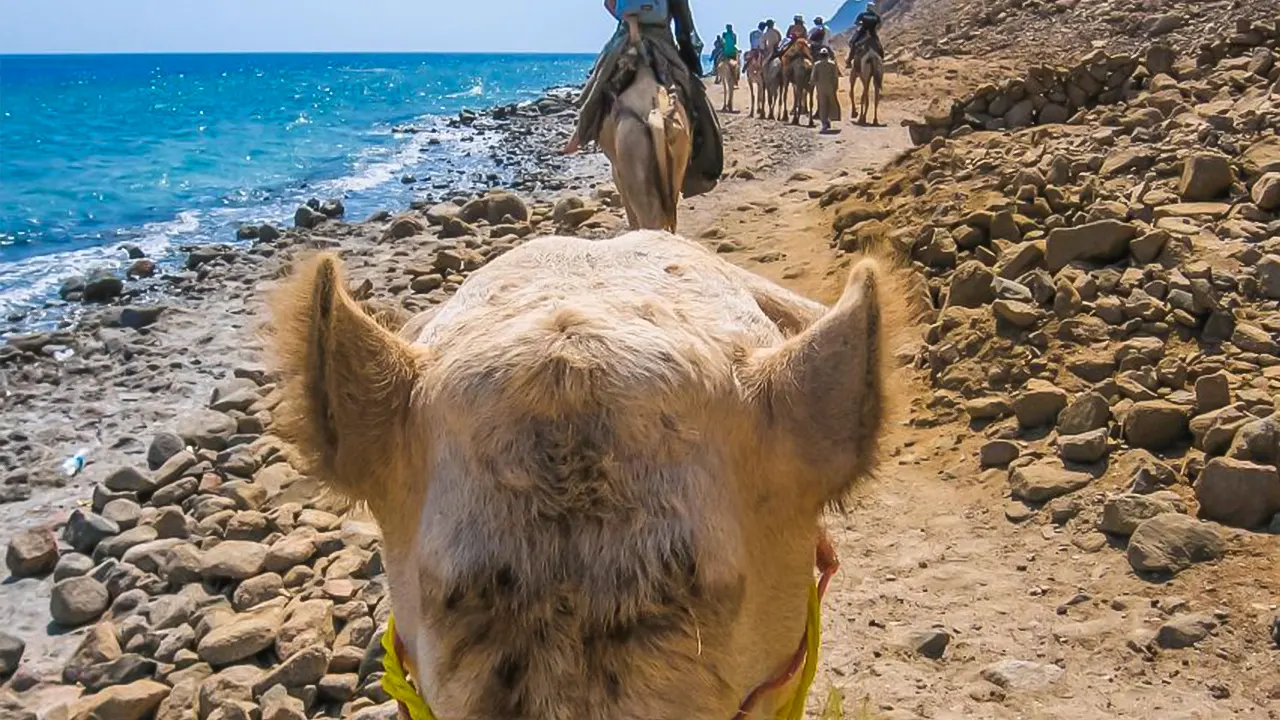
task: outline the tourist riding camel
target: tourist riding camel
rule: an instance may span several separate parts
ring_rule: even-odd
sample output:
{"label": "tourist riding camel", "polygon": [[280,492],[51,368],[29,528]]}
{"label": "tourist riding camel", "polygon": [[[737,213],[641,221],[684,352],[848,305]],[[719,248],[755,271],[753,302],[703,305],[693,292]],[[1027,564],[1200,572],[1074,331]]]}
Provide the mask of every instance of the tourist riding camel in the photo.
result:
{"label": "tourist riding camel", "polygon": [[773,58],[782,42],[782,36],[773,19],[767,19],[765,22],[765,28],[764,33],[761,39],[761,49],[764,53],[766,63]]}
{"label": "tourist riding camel", "polygon": [[891,400],[894,319],[885,315],[901,295],[873,259],[853,264],[840,299],[829,310],[731,264],[691,241],[662,232],[634,232],[612,240],[545,237],[515,248],[475,271],[449,300],[406,322],[370,317],[350,295],[336,254],[324,253],[301,265],[273,302],[281,400],[272,425],[295,445],[306,473],[370,512],[379,526],[388,585],[383,688],[399,703],[402,718],[513,720],[705,720],[801,718],[821,647],[822,595],[838,564],[822,516],[876,469]]}
{"label": "tourist riding camel", "polygon": [[[766,22],[762,21],[758,24],[757,29],[752,31],[749,35],[749,54],[761,51],[764,36],[767,26]],[[749,57],[746,59],[749,61]]]}
{"label": "tourist riding camel", "polygon": [[585,144],[597,140],[605,118],[613,110],[609,99],[620,96],[635,76],[635,68],[618,62],[631,45],[628,17],[637,21],[646,59],[661,86],[676,89],[691,123],[692,151],[688,158],[688,172],[683,174],[682,190],[685,197],[700,195],[715,187],[723,171],[723,146],[718,120],[702,81],[701,50],[688,0],[605,0],[605,6],[619,21],[617,31],[604,48],[582,93],[577,128],[564,151],[573,152]]}
{"label": "tourist riding camel", "polygon": [[710,57],[711,72],[716,77],[715,82],[719,85],[719,77],[716,71],[724,54],[724,40],[723,35],[717,35],[713,41],[713,50]]}
{"label": "tourist riding camel", "polygon": [[807,60],[811,62],[813,58],[808,40],[808,33],[802,15],[795,15],[792,26],[788,28],[786,37],[773,56],[782,59],[784,74],[790,76],[789,59],[793,54],[800,54]]}
{"label": "tourist riding camel", "polygon": [[878,28],[882,23],[882,19],[878,12],[874,2],[869,2],[863,12],[859,14],[855,20],[856,31],[850,42],[851,55],[857,52],[863,42],[867,42],[883,59],[884,53],[878,34]]}
{"label": "tourist riding camel", "polygon": [[823,17],[819,16],[814,19],[814,27],[809,31],[808,38],[812,51],[816,53],[820,48],[829,47],[830,34]]}

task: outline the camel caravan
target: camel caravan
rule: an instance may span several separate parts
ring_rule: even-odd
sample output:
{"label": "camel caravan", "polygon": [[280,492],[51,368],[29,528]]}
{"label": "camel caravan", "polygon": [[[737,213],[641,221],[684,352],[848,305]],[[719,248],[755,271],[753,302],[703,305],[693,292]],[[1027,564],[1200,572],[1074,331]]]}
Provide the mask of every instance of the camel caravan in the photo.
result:
{"label": "camel caravan", "polygon": [[[393,613],[383,637],[386,690],[406,718],[798,720],[817,668],[822,597],[839,564],[822,517],[875,470],[891,407],[890,333],[904,324],[888,316],[903,295],[873,258],[854,264],[839,302],[827,308],[765,280],[674,234],[679,197],[712,189],[722,169],[720,129],[704,89],[665,20],[619,11],[619,27],[586,87],[574,145],[594,140],[608,157],[633,231],[606,241],[554,236],[531,240],[475,270],[448,301],[410,319],[372,309],[349,293],[337,255],[323,252],[295,271],[274,297],[273,349],[285,399],[275,422],[296,446],[308,472],[373,515],[381,531]],[[806,108],[809,86],[797,82],[792,98]],[[671,5],[679,35],[687,36],[678,0]],[[809,72],[809,62],[792,58],[785,72]]]}

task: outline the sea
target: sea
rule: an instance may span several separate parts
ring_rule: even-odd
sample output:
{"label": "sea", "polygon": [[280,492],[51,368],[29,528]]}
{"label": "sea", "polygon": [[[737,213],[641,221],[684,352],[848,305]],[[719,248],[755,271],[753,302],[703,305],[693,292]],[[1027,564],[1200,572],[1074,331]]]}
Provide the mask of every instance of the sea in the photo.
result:
{"label": "sea", "polygon": [[232,243],[241,223],[289,222],[297,206],[310,198],[343,198],[348,218],[360,219],[376,210],[403,208],[430,187],[477,188],[502,183],[504,175],[466,127],[448,122],[463,110],[536,100],[549,89],[582,84],[595,58],[583,55],[384,54],[195,54],[191,55],[82,55],[0,56],[0,321],[36,326],[57,317],[57,292],[64,278],[102,266],[124,268],[123,243],[136,244],[154,259],[174,258],[181,246],[211,242]]}

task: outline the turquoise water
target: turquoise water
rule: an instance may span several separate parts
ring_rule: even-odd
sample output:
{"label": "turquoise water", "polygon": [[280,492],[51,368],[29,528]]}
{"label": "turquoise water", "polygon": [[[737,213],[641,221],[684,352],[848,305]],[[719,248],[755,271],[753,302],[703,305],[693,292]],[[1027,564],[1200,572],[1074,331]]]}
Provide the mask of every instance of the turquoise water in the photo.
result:
{"label": "turquoise water", "polygon": [[[297,205],[310,197],[344,197],[350,219],[377,210],[401,207],[433,186],[463,187],[492,185],[491,172],[501,174],[466,128],[449,128],[444,121],[462,110],[535,99],[547,88],[582,83],[593,60],[587,56],[257,54],[237,55],[0,56],[0,317],[43,304],[66,276],[102,259],[119,257],[118,243],[133,242],[161,256],[179,244],[232,241],[239,223],[289,219]],[[429,181],[414,187],[399,182],[406,173]],[[407,123],[424,128],[418,135],[392,131]]]}

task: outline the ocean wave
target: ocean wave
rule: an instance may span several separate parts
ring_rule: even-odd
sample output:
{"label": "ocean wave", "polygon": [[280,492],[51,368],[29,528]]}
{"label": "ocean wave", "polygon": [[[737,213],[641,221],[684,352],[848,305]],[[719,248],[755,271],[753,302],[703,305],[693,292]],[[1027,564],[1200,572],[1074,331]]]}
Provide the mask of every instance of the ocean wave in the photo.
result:
{"label": "ocean wave", "polygon": [[465,97],[481,97],[485,94],[485,89],[483,80],[478,80],[473,86],[465,90],[443,95],[442,97],[450,99],[455,99]]}

